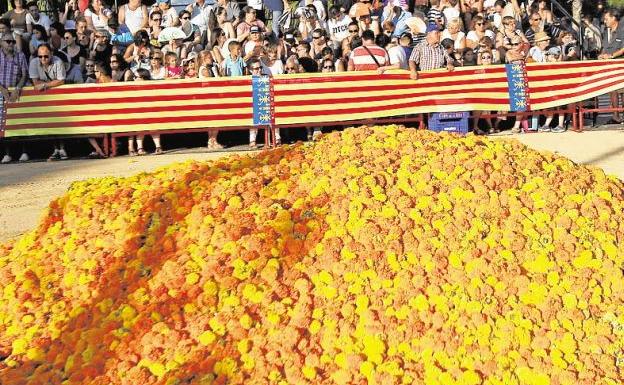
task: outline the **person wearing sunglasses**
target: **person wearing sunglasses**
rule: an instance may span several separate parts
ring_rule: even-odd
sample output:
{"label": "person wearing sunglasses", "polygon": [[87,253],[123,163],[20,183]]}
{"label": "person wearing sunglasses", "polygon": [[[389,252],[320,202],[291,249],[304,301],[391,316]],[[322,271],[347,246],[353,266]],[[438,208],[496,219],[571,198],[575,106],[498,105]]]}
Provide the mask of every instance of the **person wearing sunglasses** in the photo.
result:
{"label": "person wearing sunglasses", "polygon": [[348,38],[349,34],[349,25],[353,20],[343,12],[339,6],[333,5],[329,10],[328,31],[329,29],[329,39],[334,49],[337,49],[341,47],[341,44],[344,39]]}
{"label": "person wearing sunglasses", "polygon": [[[26,82],[28,75],[28,65],[24,53],[16,50],[16,42],[13,36],[9,31],[0,35],[0,104],[5,101],[14,102],[18,101],[20,97],[22,89]],[[12,161],[9,145],[5,143],[5,154],[0,163],[8,163]],[[29,159],[24,147],[22,153],[19,159],[21,161],[26,161]],[[11,86],[14,89],[10,90]]]}
{"label": "person wearing sunglasses", "polygon": [[342,40],[341,45],[342,56],[345,58],[348,58],[352,50],[351,48],[352,44],[355,40],[360,38],[360,30],[359,25],[356,21],[352,21],[348,26],[348,36]]}
{"label": "person wearing sunglasses", "polygon": [[492,30],[488,29],[488,22],[482,16],[478,15],[472,18],[473,25],[471,30],[466,34],[465,43],[466,48],[476,49],[481,38],[487,36],[494,40],[497,37]]}
{"label": "person wearing sunglasses", "polygon": [[[36,91],[44,92],[51,88],[57,87],[65,84],[66,72],[65,67],[62,60],[52,54],[52,50],[48,44],[42,44],[37,51],[37,55],[31,59],[29,66],[29,75]],[[65,150],[63,141],[57,141],[54,146],[54,151],[49,160],[62,160],[69,159]]]}
{"label": "person wearing sunglasses", "polygon": [[512,49],[511,42],[514,37],[519,37],[522,43],[529,44],[528,40],[522,31],[517,26],[516,20],[511,16],[504,16],[502,19],[503,28],[497,33],[496,38],[496,48],[501,50],[501,54],[504,54],[505,51]]}
{"label": "person wearing sunglasses", "polygon": [[550,25],[544,24],[543,20],[539,12],[535,11],[530,14],[528,19],[529,21],[529,28],[525,31],[524,35],[525,35],[528,41],[531,46],[535,46],[535,38],[536,34],[540,32],[551,33],[550,29]]}
{"label": "person wearing sunglasses", "polygon": [[86,49],[77,43],[77,32],[74,30],[66,30],[64,34],[64,39],[66,43],[66,47],[61,50],[66,54],[70,60],[72,64],[77,64],[84,68],[85,61],[88,55]]}

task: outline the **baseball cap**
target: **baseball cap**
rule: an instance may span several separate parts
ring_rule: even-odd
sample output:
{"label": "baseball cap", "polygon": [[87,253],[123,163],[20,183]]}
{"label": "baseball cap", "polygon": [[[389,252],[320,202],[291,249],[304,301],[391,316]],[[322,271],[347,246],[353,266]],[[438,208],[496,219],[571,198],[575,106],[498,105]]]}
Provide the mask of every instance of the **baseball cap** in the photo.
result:
{"label": "baseball cap", "polygon": [[557,56],[561,55],[561,50],[559,46],[554,46],[550,48],[547,51],[548,54]]}
{"label": "baseball cap", "polygon": [[254,25],[250,27],[250,33],[259,33],[260,31],[259,27]]}
{"label": "baseball cap", "polygon": [[426,30],[425,32],[427,33],[439,31],[439,29],[437,25],[432,23],[429,23],[427,26]]}

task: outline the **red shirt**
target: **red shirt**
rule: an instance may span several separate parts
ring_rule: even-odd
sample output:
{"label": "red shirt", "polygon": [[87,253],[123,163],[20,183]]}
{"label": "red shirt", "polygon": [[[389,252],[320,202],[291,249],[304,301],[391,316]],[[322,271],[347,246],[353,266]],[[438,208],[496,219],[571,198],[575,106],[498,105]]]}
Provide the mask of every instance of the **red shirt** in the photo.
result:
{"label": "red shirt", "polygon": [[[388,65],[390,62],[388,54],[386,50],[376,45],[365,46],[358,47],[351,52],[349,60],[349,65],[353,65],[355,71],[359,71],[376,70],[378,67]],[[375,59],[372,59],[374,55]]]}

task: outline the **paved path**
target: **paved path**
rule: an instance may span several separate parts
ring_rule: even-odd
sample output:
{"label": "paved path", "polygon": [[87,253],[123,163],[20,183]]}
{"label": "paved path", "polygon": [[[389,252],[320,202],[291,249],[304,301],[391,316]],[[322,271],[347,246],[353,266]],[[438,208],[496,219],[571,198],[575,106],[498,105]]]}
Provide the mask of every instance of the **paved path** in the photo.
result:
{"label": "paved path", "polygon": [[[180,162],[190,159],[207,160],[230,154],[232,152],[211,153],[198,149],[178,151],[158,156],[134,157],[136,158],[123,157],[101,160],[73,160],[61,162],[42,162],[19,164],[0,165],[0,241],[15,237],[34,227],[44,209],[51,199],[64,193],[73,181],[89,178],[112,175],[117,176],[126,176],[145,171],[150,171],[173,162]],[[578,163],[594,165],[602,168],[609,174],[614,174],[624,181],[624,131],[590,131],[582,133],[569,132],[561,134],[549,133],[495,136],[496,139],[515,138],[535,149],[552,151],[567,157]]]}

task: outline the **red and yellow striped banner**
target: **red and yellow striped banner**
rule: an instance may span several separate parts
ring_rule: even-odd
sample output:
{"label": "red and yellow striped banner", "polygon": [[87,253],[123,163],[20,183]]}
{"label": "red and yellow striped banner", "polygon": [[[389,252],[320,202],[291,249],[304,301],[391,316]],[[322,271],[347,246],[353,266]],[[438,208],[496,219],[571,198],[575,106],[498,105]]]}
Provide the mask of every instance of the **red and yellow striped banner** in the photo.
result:
{"label": "red and yellow striped banner", "polygon": [[[20,102],[8,104],[4,137],[20,137],[38,135],[68,135],[207,128],[244,128],[253,126],[252,77],[237,77],[202,80],[195,79],[133,83],[92,84],[64,86],[40,93],[31,89],[24,92]],[[272,78],[275,125],[336,122],[434,112],[485,111],[509,111],[509,89],[504,65],[495,66],[458,68],[452,72],[439,70],[422,73],[417,81],[410,80],[407,72],[400,71],[379,75],[373,72],[355,72],[349,73],[280,75]],[[527,63],[527,70],[530,106],[536,110],[569,104],[622,88],[624,77],[624,60],[546,63]]]}

